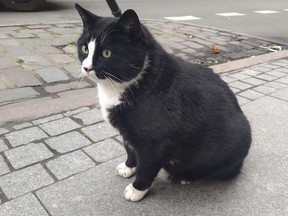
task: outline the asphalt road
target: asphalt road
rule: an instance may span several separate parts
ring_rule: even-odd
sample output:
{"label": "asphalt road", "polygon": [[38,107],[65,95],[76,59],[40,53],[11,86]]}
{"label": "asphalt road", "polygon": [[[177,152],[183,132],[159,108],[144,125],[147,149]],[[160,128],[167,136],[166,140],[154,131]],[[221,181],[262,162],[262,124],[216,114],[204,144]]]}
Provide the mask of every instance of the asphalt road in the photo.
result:
{"label": "asphalt road", "polygon": [[[288,15],[288,0],[243,0],[239,1],[233,0],[180,0],[177,1],[173,0],[118,0],[118,4],[123,11],[129,8],[135,9],[142,19],[164,19],[164,17],[185,16],[194,16],[201,19],[193,20],[185,20],[185,22],[217,28],[223,29],[235,32],[243,33],[268,39],[277,41],[288,44],[288,29],[287,25]],[[39,22],[48,23],[80,20],[74,8],[75,0],[47,0],[48,3],[44,10],[40,12],[27,13],[11,12],[0,8],[0,25],[11,24],[36,23]],[[79,0],[78,3],[88,8],[97,14],[107,16],[111,14],[105,0]],[[240,16],[230,16],[226,17],[217,15],[217,13],[227,13],[234,12],[244,14]],[[275,13],[267,14],[256,13],[255,11],[262,11],[267,10],[275,11]]]}

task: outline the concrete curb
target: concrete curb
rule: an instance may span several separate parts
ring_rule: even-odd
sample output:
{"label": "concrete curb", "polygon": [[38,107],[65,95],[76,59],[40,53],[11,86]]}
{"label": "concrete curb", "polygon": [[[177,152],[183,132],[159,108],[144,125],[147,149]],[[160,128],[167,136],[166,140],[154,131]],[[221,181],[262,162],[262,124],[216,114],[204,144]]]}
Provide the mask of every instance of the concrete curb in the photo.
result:
{"label": "concrete curb", "polygon": [[248,67],[259,64],[283,58],[288,57],[288,50],[283,50],[285,51],[282,51],[271,53],[261,55],[250,58],[241,59],[225,63],[217,65],[211,66],[210,68],[214,70],[214,72],[219,74],[222,73],[226,73],[230,72],[247,67]]}

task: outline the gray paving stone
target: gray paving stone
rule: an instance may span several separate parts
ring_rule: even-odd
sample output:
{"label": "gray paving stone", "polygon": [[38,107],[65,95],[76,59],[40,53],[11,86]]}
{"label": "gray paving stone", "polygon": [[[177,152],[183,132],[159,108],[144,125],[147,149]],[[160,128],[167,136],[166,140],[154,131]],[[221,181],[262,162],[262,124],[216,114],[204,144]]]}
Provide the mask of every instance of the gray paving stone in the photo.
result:
{"label": "gray paving stone", "polygon": [[250,76],[242,73],[237,73],[229,75],[229,77],[235,78],[235,79],[239,80],[243,80],[248,78],[252,78]]}
{"label": "gray paving stone", "polygon": [[255,78],[251,77],[253,78],[250,78],[242,80],[244,82],[248,83],[252,85],[260,85],[266,83],[265,81]]}
{"label": "gray paving stone", "polygon": [[36,65],[47,66],[51,65],[51,62],[46,58],[39,55],[26,55],[24,56],[19,56],[18,58],[22,60],[26,65]]}
{"label": "gray paving stone", "polygon": [[246,74],[251,76],[255,76],[261,73],[263,73],[255,70],[249,69],[247,69],[243,71],[240,73]]}
{"label": "gray paving stone", "polygon": [[35,38],[36,36],[32,34],[26,33],[11,32],[10,34],[14,37],[18,39],[23,38]]}
{"label": "gray paving stone", "polygon": [[208,46],[210,47],[211,43],[212,42],[203,39],[197,38],[193,38],[192,41],[203,45]]}
{"label": "gray paving stone", "polygon": [[259,74],[261,75],[257,75],[256,78],[257,78],[268,81],[272,81],[276,79],[277,79],[277,77],[268,75],[269,74]]}
{"label": "gray paving stone", "polygon": [[237,81],[229,83],[229,86],[235,87],[235,88],[243,90],[247,89],[253,86],[251,85],[240,81]]}
{"label": "gray paving stone", "polygon": [[67,117],[66,118],[60,119],[50,122],[39,125],[40,127],[50,135],[53,136],[58,135],[72,130],[82,127],[74,121]]}
{"label": "gray paving stone", "polygon": [[8,150],[8,147],[7,147],[2,139],[0,139],[0,152],[7,150]]}
{"label": "gray paving stone", "polygon": [[270,82],[269,82],[264,85],[267,86],[277,89],[281,89],[287,87],[288,87],[288,83],[286,84],[274,81]]}
{"label": "gray paving stone", "polygon": [[255,66],[251,68],[252,70],[260,72],[267,72],[272,70],[272,69],[259,66]]}
{"label": "gray paving stone", "polygon": [[89,125],[100,121],[103,121],[103,119],[101,111],[98,109],[94,109],[87,111],[79,113],[79,114],[73,116],[73,117],[81,120],[85,125]]}
{"label": "gray paving stone", "polygon": [[233,92],[235,94],[241,91],[241,90],[238,89],[233,87],[230,87],[230,88]]}
{"label": "gray paving stone", "polygon": [[31,50],[26,47],[18,46],[10,46],[12,47],[7,47],[6,50],[10,53],[17,57],[22,56],[28,55],[32,55],[33,54]]}
{"label": "gray paving stone", "polygon": [[69,111],[68,111],[65,113],[64,114],[65,116],[69,116],[77,114],[85,111],[90,110],[90,108],[86,107],[82,107],[80,108],[75,110]]}
{"label": "gray paving stone", "polygon": [[39,119],[32,121],[33,124],[38,125],[38,124],[42,124],[55,120],[62,118],[63,118],[63,115],[62,114],[58,114],[56,115],[55,115]]}
{"label": "gray paving stone", "polygon": [[276,69],[276,71],[285,72],[283,73],[288,73],[288,65],[287,68],[280,68]]}
{"label": "gray paving stone", "polygon": [[0,176],[10,172],[10,170],[6,163],[5,162],[1,154],[0,156]]}
{"label": "gray paving stone", "polygon": [[247,90],[238,94],[241,96],[247,98],[251,100],[255,100],[260,98],[264,96],[262,93],[257,92],[250,89],[248,90]]}
{"label": "gray paving stone", "polygon": [[[5,71],[1,73],[2,78],[7,80],[9,81],[18,87],[23,87],[27,86],[29,87],[42,85],[42,81],[41,83],[30,71],[19,68],[13,68],[13,69]],[[11,70],[13,70],[13,73],[11,73]]]}
{"label": "gray paving stone", "polygon": [[47,67],[49,68],[45,68],[36,70],[37,74],[46,82],[49,83],[53,83],[53,82],[69,80],[69,78],[66,73],[62,70],[56,67]]}
{"label": "gray paving stone", "polygon": [[31,98],[35,97],[39,95],[39,93],[34,90],[30,87],[25,87],[23,88],[18,88],[6,90],[1,91],[1,95],[0,102],[10,101],[15,100],[26,98]]}
{"label": "gray paving stone", "polygon": [[271,95],[271,96],[284,100],[288,101],[288,88],[284,88],[286,89],[283,89],[272,94]]}
{"label": "gray paving stone", "polygon": [[89,154],[92,158],[98,162],[106,162],[112,159],[121,155],[125,154],[125,152],[124,147],[112,139],[107,139],[105,140],[97,143],[87,147],[83,149],[87,154]]}
{"label": "gray paving stone", "polygon": [[287,77],[283,77],[279,79],[277,79],[277,82],[284,83],[284,84],[288,84],[288,77],[286,76]]}
{"label": "gray paving stone", "polygon": [[0,216],[48,216],[48,214],[45,210],[41,205],[37,199],[33,194],[30,193],[0,205]]}
{"label": "gray paving stone", "polygon": [[9,199],[12,199],[27,193],[38,189],[53,183],[54,181],[53,179],[45,170],[40,164],[39,164],[19,170],[5,175],[5,176],[0,177],[0,186],[5,194]]}
{"label": "gray paving stone", "polygon": [[281,60],[277,61],[271,62],[271,64],[281,66],[288,66],[288,61],[286,60]]}
{"label": "gray paving stone", "polygon": [[4,47],[15,46],[19,46],[22,44],[20,43],[15,39],[1,39],[0,41],[0,45]]}
{"label": "gray paving stone", "polygon": [[238,95],[236,95],[237,100],[240,106],[241,106],[250,102],[252,101],[246,98],[244,98]]}
{"label": "gray paving stone", "polygon": [[86,154],[79,150],[74,152],[63,155],[55,159],[50,161],[46,164],[48,168],[56,177],[56,178],[60,180],[80,172],[88,169],[94,166],[95,166],[95,164]]}
{"label": "gray paving stone", "polygon": [[8,130],[4,128],[0,128],[0,135],[10,132]]}
{"label": "gray paving stone", "polygon": [[269,94],[278,90],[275,88],[262,85],[263,86],[259,86],[255,88],[253,88],[253,90],[264,94]]}
{"label": "gray paving stone", "polygon": [[195,49],[201,49],[205,47],[205,46],[202,45],[191,41],[187,41],[187,42],[182,43],[185,44],[185,45]]}
{"label": "gray paving stone", "polygon": [[288,75],[286,73],[275,70],[273,70],[266,73],[266,74],[277,77],[283,77]]}
{"label": "gray paving stone", "polygon": [[89,137],[94,141],[96,142],[102,140],[103,140],[116,135],[120,133],[117,131],[110,125],[106,122],[102,122],[104,123],[97,123],[99,124],[89,126],[82,129],[81,130]]}
{"label": "gray paving stone", "polygon": [[19,146],[25,144],[48,137],[40,128],[36,127],[31,127],[33,128],[29,128],[13,132],[10,133],[5,135],[8,140],[13,147]]}
{"label": "gray paving stone", "polygon": [[281,67],[281,66],[273,64],[267,63],[263,63],[265,64],[262,64],[259,66],[271,69],[276,69]]}
{"label": "gray paving stone", "polygon": [[228,76],[221,76],[221,79],[225,81],[226,83],[230,83],[231,82],[236,81],[236,79]]}
{"label": "gray paving stone", "polygon": [[4,152],[7,158],[11,164],[15,169],[18,169],[44,160],[50,158],[54,156],[52,152],[50,152],[46,146],[42,143],[32,143],[27,145],[18,147],[19,148],[14,148]]}
{"label": "gray paving stone", "polygon": [[27,122],[25,123],[24,123],[17,125],[13,126],[14,129],[18,130],[32,126],[33,126],[31,123]]}
{"label": "gray paving stone", "polygon": [[17,62],[12,60],[11,58],[5,57],[0,57],[0,69],[5,69],[19,66]]}
{"label": "gray paving stone", "polygon": [[91,144],[91,142],[86,138],[78,132],[74,131],[75,132],[72,132],[45,140],[46,143],[53,149],[60,153],[64,153],[72,151],[86,146]]}

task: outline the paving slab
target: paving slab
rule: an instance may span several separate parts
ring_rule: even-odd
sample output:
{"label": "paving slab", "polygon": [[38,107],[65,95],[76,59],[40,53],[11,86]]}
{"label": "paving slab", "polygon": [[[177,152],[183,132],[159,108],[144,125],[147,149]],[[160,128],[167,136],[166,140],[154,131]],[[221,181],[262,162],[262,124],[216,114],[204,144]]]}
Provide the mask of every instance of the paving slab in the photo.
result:
{"label": "paving slab", "polygon": [[8,150],[8,148],[2,139],[0,139],[0,152],[7,150]]}
{"label": "paving slab", "polygon": [[7,158],[11,164],[15,169],[18,169],[34,163],[40,162],[46,159],[53,157],[54,155],[53,153],[49,151],[47,147],[42,143],[32,143],[27,145],[18,147],[19,148],[14,148],[4,152]]}
{"label": "paving slab", "polygon": [[80,128],[80,125],[74,121],[69,118],[62,118],[64,119],[59,119],[51,122],[45,123],[40,125],[41,128],[50,135],[53,136],[58,135],[63,133],[68,132],[77,128]]}
{"label": "paving slab", "polygon": [[46,165],[49,170],[55,175],[57,179],[62,180],[60,179],[66,178],[72,175],[88,169],[96,165],[95,164],[85,153],[84,153],[80,150],[74,152],[63,155],[53,160],[50,160]]}
{"label": "paving slab", "polygon": [[283,89],[272,94],[272,96],[280,99],[288,101],[288,88],[284,88],[286,89]]}
{"label": "paving slab", "polygon": [[[0,176],[5,174],[9,172],[10,172],[10,170],[8,166],[4,160],[4,159],[0,154]],[[1,145],[0,147],[1,149]]]}
{"label": "paving slab", "polygon": [[0,186],[2,190],[9,199],[12,199],[38,189],[53,183],[54,181],[53,179],[40,164],[38,164],[33,166],[22,169],[5,175],[0,177]]}
{"label": "paving slab", "polygon": [[[252,215],[282,216],[288,214],[287,203],[287,190],[288,174],[284,172],[288,165],[288,150],[286,146],[288,135],[286,129],[288,110],[288,103],[271,97],[265,97],[243,106],[244,111],[252,123],[253,135],[254,140],[249,154],[244,164],[243,170],[239,177],[234,180],[226,182],[195,182],[190,185],[168,184],[159,182],[155,184],[145,199],[137,203],[132,203],[124,200],[121,196],[126,185],[133,181],[133,179],[124,179],[115,175],[115,168],[117,164],[125,160],[125,155],[113,160],[94,167],[89,170],[42,189],[36,192],[37,196],[53,216],[94,215],[153,215],[214,215],[218,216],[229,215],[237,216]],[[274,112],[275,108],[280,109],[279,112]]]}
{"label": "paving slab", "polygon": [[48,216],[48,214],[45,210],[41,205],[37,199],[33,194],[30,193],[28,194],[20,197],[4,204],[0,205],[0,216]]}
{"label": "paving slab", "polygon": [[73,131],[73,132],[68,133],[55,137],[45,140],[46,143],[53,149],[60,153],[64,153],[72,151],[86,146],[91,144],[91,142],[85,137],[78,132],[77,131]]}
{"label": "paving slab", "polygon": [[88,125],[98,122],[105,120],[103,119],[101,111],[98,109],[93,109],[91,110],[85,111],[73,116],[73,118],[79,119],[84,123],[82,124]]}
{"label": "paving slab", "polygon": [[69,78],[64,71],[56,67],[47,67],[49,68],[44,68],[36,70],[37,74],[46,82],[49,83],[53,83],[53,82],[69,80]]}
{"label": "paving slab", "polygon": [[91,139],[96,142],[109,138],[113,136],[115,136],[120,133],[115,129],[108,123],[106,122],[102,122],[104,123],[97,123],[99,124],[89,126],[81,129],[84,134],[85,134]]}
{"label": "paving slab", "polygon": [[125,154],[125,150],[123,146],[122,146],[117,142],[112,139],[107,139],[103,141],[96,143],[85,148],[83,150],[95,160],[95,161],[100,162],[106,162],[112,159],[121,155]]}
{"label": "paving slab", "polygon": [[15,100],[19,100],[19,99],[35,97],[39,95],[39,93],[34,90],[30,87],[23,87],[25,88],[21,88],[5,90],[1,91],[1,94],[0,103],[2,102]]}
{"label": "paving slab", "polygon": [[31,127],[33,128],[29,128],[16,131],[6,134],[5,136],[13,147],[19,146],[25,144],[27,144],[34,141],[49,137],[39,128],[37,127]]}

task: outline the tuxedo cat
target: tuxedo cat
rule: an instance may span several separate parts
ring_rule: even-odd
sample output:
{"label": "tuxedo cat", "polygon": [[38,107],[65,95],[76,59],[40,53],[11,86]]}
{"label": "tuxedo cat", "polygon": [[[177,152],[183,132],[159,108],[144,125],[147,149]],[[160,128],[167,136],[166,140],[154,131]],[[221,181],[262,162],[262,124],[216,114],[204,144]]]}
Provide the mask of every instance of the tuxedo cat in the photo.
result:
{"label": "tuxedo cat", "polygon": [[202,66],[189,63],[167,53],[155,40],[145,26],[141,24],[137,15],[133,10],[128,10],[119,18],[100,17],[75,4],[84,24],[83,33],[78,41],[78,53],[82,66],[82,72],[97,81],[99,101],[104,118],[114,127],[118,129],[123,138],[127,155],[127,161],[118,165],[117,170],[118,175],[128,178],[136,174],[135,181],[126,187],[124,194],[125,200],[138,201],[144,197],[156,176],[163,179],[179,182],[184,184],[194,180],[203,179],[229,180],[239,173],[244,159],[248,152],[251,141],[251,132],[249,123],[242,112],[235,96],[224,81],[210,69]]}

